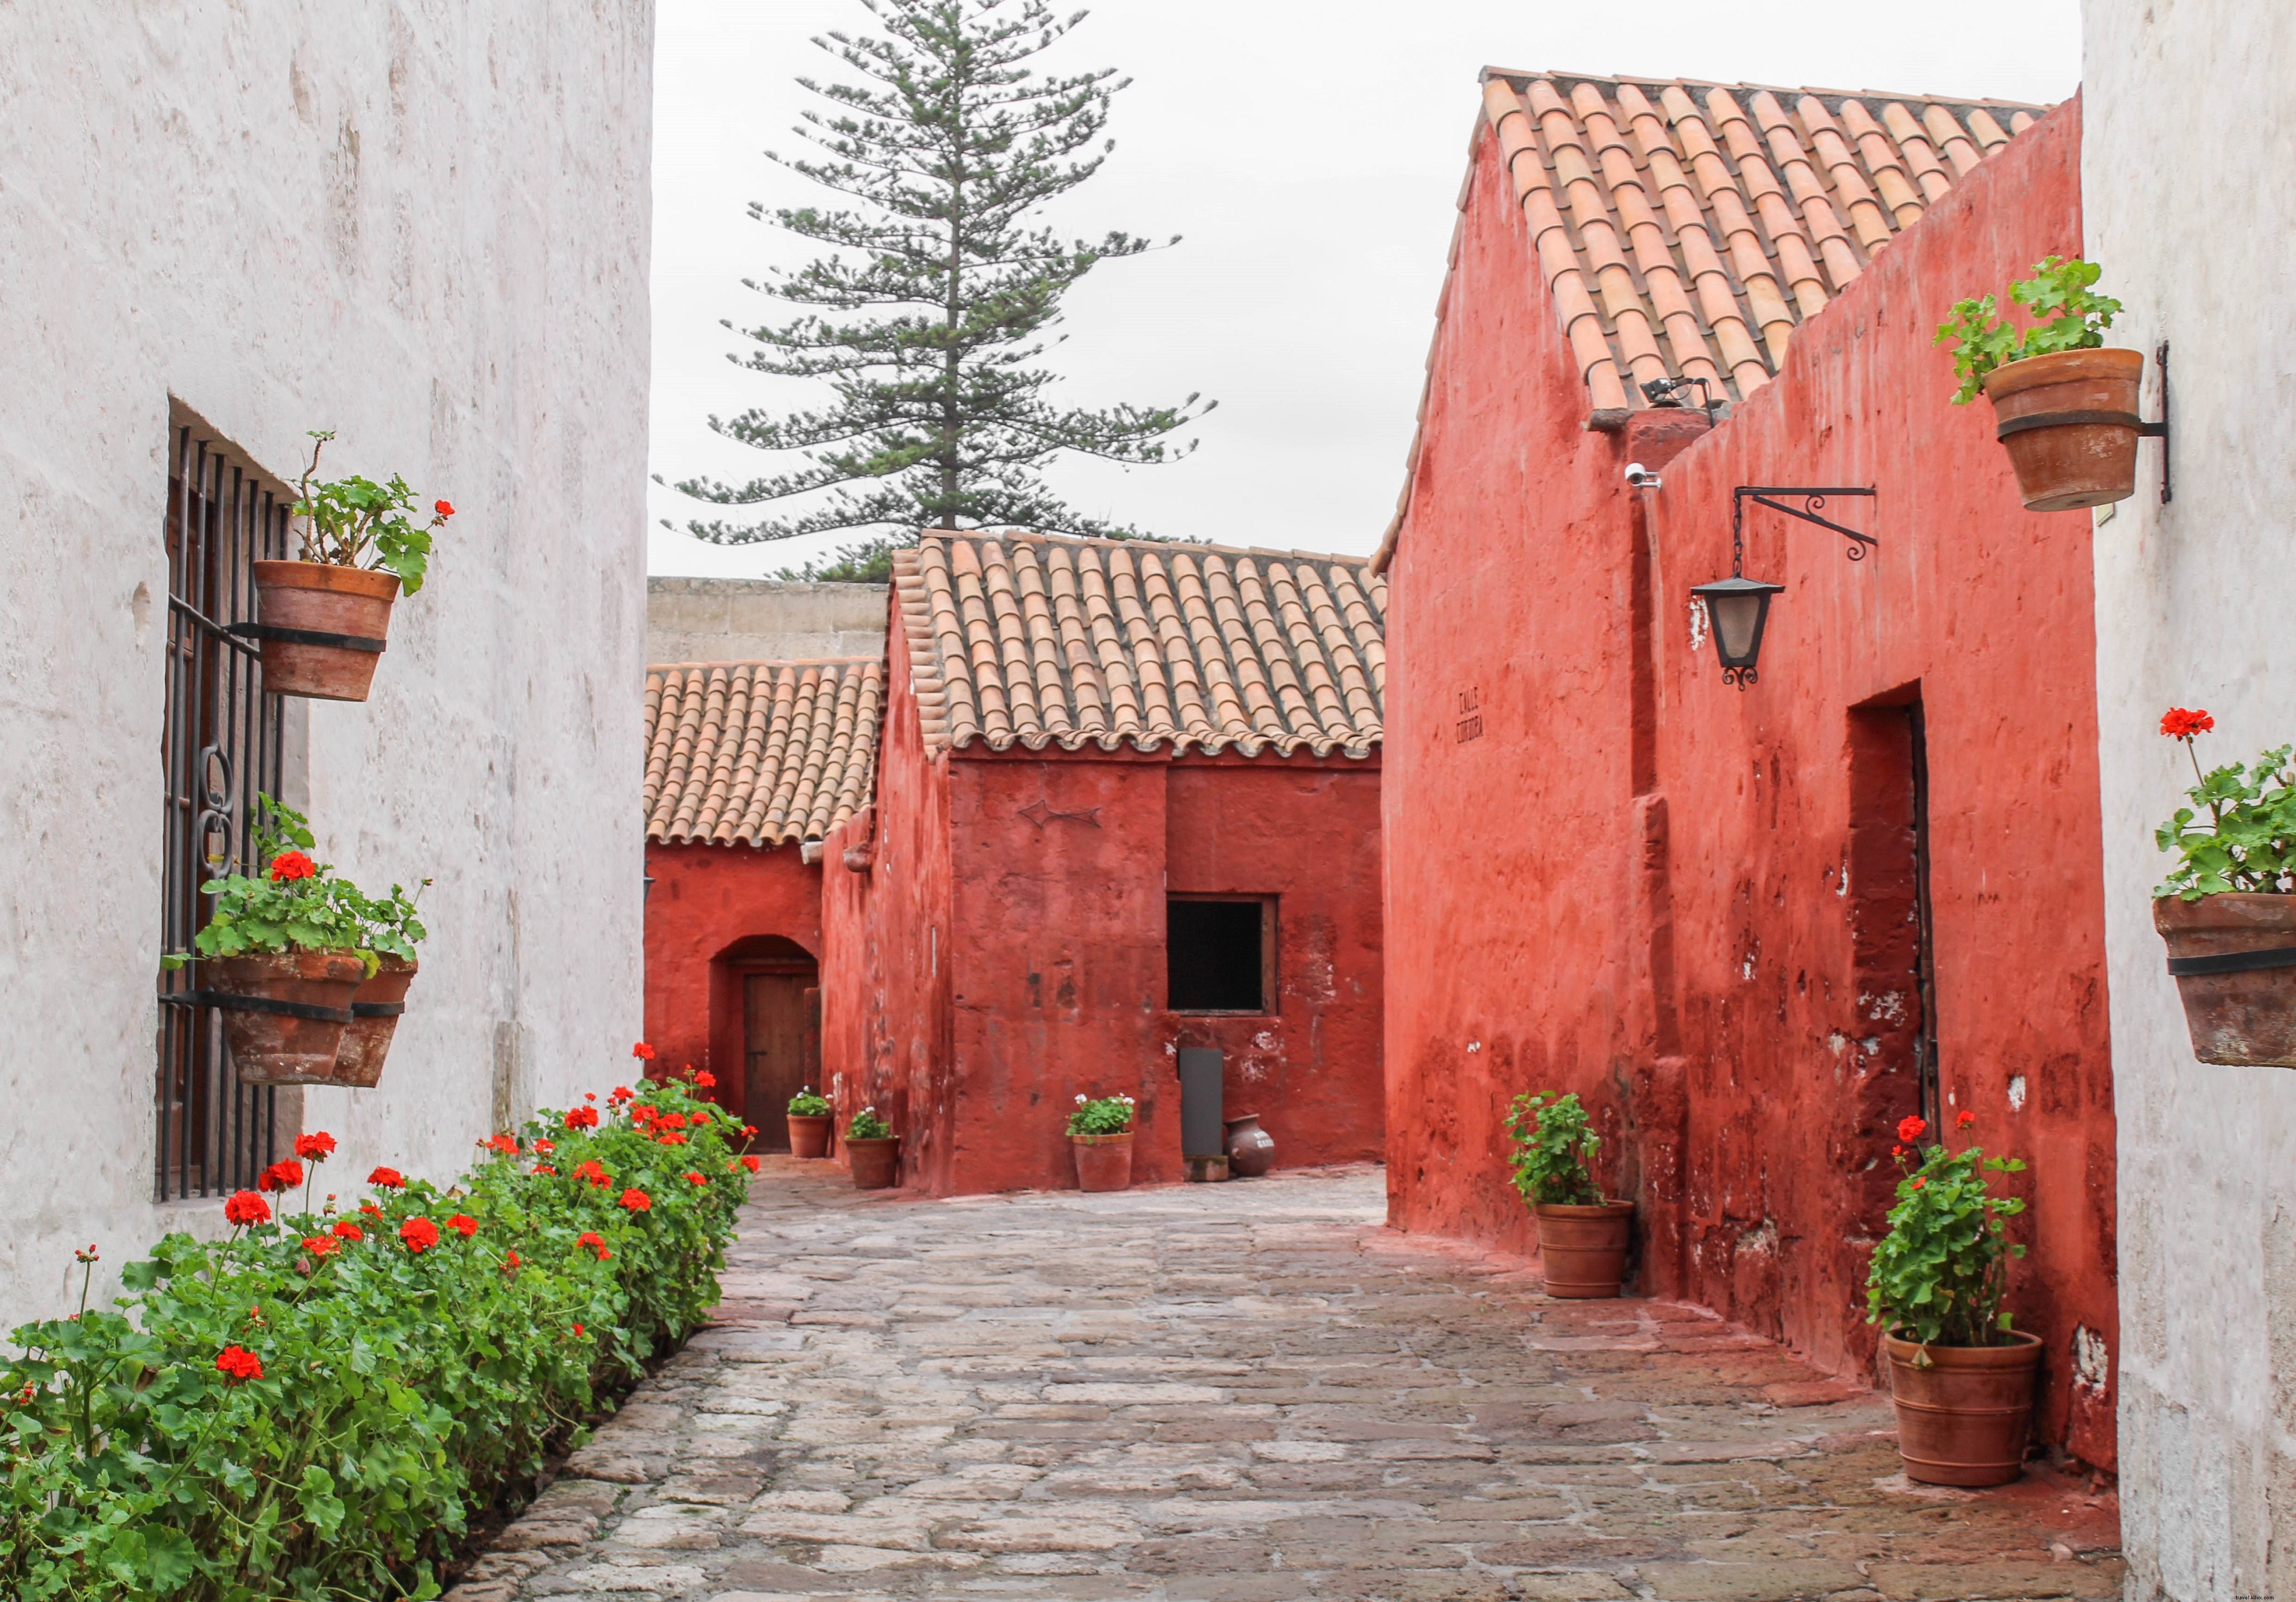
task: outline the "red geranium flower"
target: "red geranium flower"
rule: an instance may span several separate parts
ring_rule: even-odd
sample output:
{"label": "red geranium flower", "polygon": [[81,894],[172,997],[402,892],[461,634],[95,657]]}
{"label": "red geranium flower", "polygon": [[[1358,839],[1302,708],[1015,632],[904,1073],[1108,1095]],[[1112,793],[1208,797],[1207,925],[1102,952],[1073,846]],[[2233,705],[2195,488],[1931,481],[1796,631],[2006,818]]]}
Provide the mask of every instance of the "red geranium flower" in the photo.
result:
{"label": "red geranium flower", "polygon": [[652,1205],[651,1198],[645,1192],[636,1188],[626,1189],[619,1199],[620,1204],[634,1213],[649,1211]]}
{"label": "red geranium flower", "polygon": [[274,858],[269,867],[269,876],[275,882],[290,882],[311,878],[316,875],[316,867],[312,859],[300,850],[288,850]]}
{"label": "red geranium flower", "polygon": [[594,1108],[585,1106],[570,1110],[564,1116],[564,1127],[570,1131],[597,1128],[599,1121],[598,1113]]}
{"label": "red geranium flower", "polygon": [[297,1136],[293,1148],[296,1157],[316,1163],[323,1162],[336,1150],[337,1145],[335,1138],[324,1130]]}
{"label": "red geranium flower", "polygon": [[268,1203],[257,1192],[243,1190],[234,1194],[226,1204],[225,1213],[227,1221],[235,1226],[242,1227],[266,1223],[271,1220],[272,1212]]}
{"label": "red geranium flower", "polygon": [[693,1074],[693,1083],[699,1088],[713,1088],[717,1085],[716,1076],[706,1071]]}
{"label": "red geranium flower", "polygon": [[711,1123],[711,1119],[706,1112],[698,1111],[692,1116],[690,1121],[693,1127],[702,1127]]}
{"label": "red geranium flower", "polygon": [[584,1326],[578,1322],[572,1325],[571,1328],[573,1335],[578,1338],[584,1335]]}
{"label": "red geranium flower", "polygon": [[301,1245],[315,1257],[324,1257],[334,1253],[340,1250],[340,1244],[336,1239],[324,1236],[303,1238]]}
{"label": "red geranium flower", "polygon": [[1893,1146],[1891,1154],[1893,1157],[1901,1159],[1907,1154],[1908,1148],[1902,1145]]}
{"label": "red geranium flower", "polygon": [[292,1159],[280,1161],[264,1171],[258,1179],[258,1188],[268,1191],[284,1191],[299,1186],[303,1183],[304,1172],[300,1164]]}
{"label": "red geranium flower", "polygon": [[537,1176],[555,1176],[558,1171],[552,1165],[537,1163],[530,1172]]}
{"label": "red geranium flower", "polygon": [[659,1121],[661,1127],[672,1130],[682,1129],[687,1127],[688,1120],[684,1114],[673,1112],[662,1114]]}
{"label": "red geranium flower", "polygon": [[1972,1110],[1964,1110],[1957,1113],[1956,1121],[1957,1127],[1965,1129],[1975,1121],[1976,1114]]}
{"label": "red geranium flower", "polygon": [[263,1372],[258,1356],[234,1343],[226,1346],[219,1355],[216,1363],[216,1368],[236,1382],[263,1378]]}
{"label": "red geranium flower", "polygon": [[332,1228],[331,1234],[342,1239],[355,1242],[365,1240],[365,1232],[357,1223],[346,1220],[335,1223]]}
{"label": "red geranium flower", "polygon": [[744,1139],[755,1137],[758,1131],[757,1127],[745,1124],[741,1131]]}
{"label": "red geranium flower", "polygon": [[1899,1141],[1909,1144],[1917,1140],[1926,1132],[1929,1127],[1924,1120],[1915,1115],[1908,1115],[1898,1123],[1897,1131]]}
{"label": "red geranium flower", "polygon": [[744,1155],[740,1159],[741,1164],[754,1175],[761,1171],[761,1159],[756,1155]]}
{"label": "red geranium flower", "polygon": [[586,1232],[578,1237],[576,1244],[578,1248],[591,1249],[600,1261],[611,1258],[611,1254],[603,1236],[595,1232]]}
{"label": "red geranium flower", "polygon": [[447,1220],[447,1226],[466,1238],[474,1236],[478,1228],[478,1220],[467,1215],[458,1213]]}
{"label": "red geranium flower", "polygon": [[587,1181],[596,1187],[607,1187],[611,1182],[611,1176],[596,1160],[590,1160],[578,1164],[574,1172],[574,1176]]}
{"label": "red geranium flower", "polygon": [[554,1151],[554,1144],[546,1138],[537,1138],[533,1143],[533,1150],[537,1153],[545,1154]]}
{"label": "red geranium flower", "polygon": [[633,1099],[633,1093],[630,1089],[625,1086],[617,1086],[611,1091],[609,1097],[610,1105],[617,1105]]}
{"label": "red geranium flower", "polygon": [[440,1237],[439,1227],[428,1218],[418,1216],[407,1219],[400,1227],[398,1235],[411,1253],[418,1254],[437,1244]]}
{"label": "red geranium flower", "polygon": [[2161,721],[2160,733],[2172,738],[2189,741],[2199,733],[2211,731],[2215,727],[2212,716],[2204,710],[2189,710],[2171,707]]}
{"label": "red geranium flower", "polygon": [[514,1270],[521,1266],[521,1259],[514,1250],[507,1253],[504,1267],[505,1272]]}
{"label": "red geranium flower", "polygon": [[442,519],[451,518],[455,513],[455,509],[449,501],[442,498],[434,502],[434,512],[437,516]]}
{"label": "red geranium flower", "polygon": [[368,1177],[368,1184],[386,1188],[403,1188],[406,1182],[404,1177],[399,1171],[389,1167],[377,1167]]}
{"label": "red geranium flower", "polygon": [[688,1138],[681,1133],[671,1132],[660,1134],[658,1138],[658,1143],[665,1145],[683,1145],[688,1143]]}
{"label": "red geranium flower", "polygon": [[379,1220],[384,1217],[382,1209],[371,1202],[362,1202],[358,1210],[362,1214]]}
{"label": "red geranium flower", "polygon": [[1917,1190],[1925,1187],[1925,1179],[1917,1176],[1911,1181],[1911,1188]]}
{"label": "red geranium flower", "polygon": [[706,1177],[699,1171],[688,1171],[685,1177],[692,1183],[698,1186],[704,1186],[709,1182]]}
{"label": "red geranium flower", "polygon": [[656,1056],[655,1049],[643,1040],[635,1044],[632,1049],[632,1056],[645,1061],[652,1061]]}
{"label": "red geranium flower", "polygon": [[519,1153],[519,1144],[515,1138],[506,1133],[500,1133],[480,1143],[483,1146],[497,1154],[514,1156]]}

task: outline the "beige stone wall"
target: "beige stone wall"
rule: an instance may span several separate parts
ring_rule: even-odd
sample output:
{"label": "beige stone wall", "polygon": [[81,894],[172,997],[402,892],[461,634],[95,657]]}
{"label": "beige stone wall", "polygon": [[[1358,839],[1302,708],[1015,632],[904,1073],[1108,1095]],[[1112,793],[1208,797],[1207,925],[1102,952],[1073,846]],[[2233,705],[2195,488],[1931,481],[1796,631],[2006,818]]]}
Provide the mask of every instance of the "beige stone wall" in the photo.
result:
{"label": "beige stone wall", "polygon": [[726,579],[653,577],[647,582],[646,663],[789,661],[882,655],[887,627],[888,596],[886,585]]}

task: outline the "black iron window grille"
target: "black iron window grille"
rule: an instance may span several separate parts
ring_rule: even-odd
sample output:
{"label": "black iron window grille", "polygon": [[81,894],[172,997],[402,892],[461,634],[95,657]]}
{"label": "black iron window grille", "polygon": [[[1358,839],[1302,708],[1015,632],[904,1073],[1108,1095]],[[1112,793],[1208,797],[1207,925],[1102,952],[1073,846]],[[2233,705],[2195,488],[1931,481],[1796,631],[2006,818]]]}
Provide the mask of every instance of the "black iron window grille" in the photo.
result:
{"label": "black iron window grille", "polygon": [[[254,798],[281,792],[284,722],[280,698],[264,694],[258,648],[227,631],[255,616],[253,563],[288,556],[290,493],[190,425],[176,431],[165,532],[169,576],[163,764],[165,801],[162,950],[184,953],[212,908],[202,883],[251,859]],[[211,1195],[251,1186],[271,1157],[278,1118],[274,1089],[241,1084],[229,1061],[217,1010],[197,1001],[197,962],[160,976],[155,1189],[159,1201]]]}

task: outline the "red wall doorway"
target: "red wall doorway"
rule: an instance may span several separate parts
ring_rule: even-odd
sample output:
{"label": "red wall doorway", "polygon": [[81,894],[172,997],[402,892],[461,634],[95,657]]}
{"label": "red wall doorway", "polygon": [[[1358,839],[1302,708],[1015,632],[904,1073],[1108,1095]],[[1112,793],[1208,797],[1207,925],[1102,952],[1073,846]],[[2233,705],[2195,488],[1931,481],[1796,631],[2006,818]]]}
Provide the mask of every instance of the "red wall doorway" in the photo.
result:
{"label": "red wall doorway", "polygon": [[784,936],[750,936],[727,945],[711,962],[710,1049],[719,1103],[758,1128],[755,1149],[783,1152],[790,1148],[785,1105],[800,1087],[817,1082],[819,1056],[818,968],[814,956]]}

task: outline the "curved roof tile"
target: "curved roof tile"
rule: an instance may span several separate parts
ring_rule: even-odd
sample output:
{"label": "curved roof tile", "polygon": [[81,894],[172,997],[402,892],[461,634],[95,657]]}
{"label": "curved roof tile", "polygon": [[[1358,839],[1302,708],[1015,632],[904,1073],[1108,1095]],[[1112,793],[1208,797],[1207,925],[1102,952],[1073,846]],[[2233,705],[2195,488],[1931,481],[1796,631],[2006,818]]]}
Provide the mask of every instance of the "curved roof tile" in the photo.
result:
{"label": "curved roof tile", "polygon": [[877,659],[661,665],[648,668],[646,692],[648,749],[644,790],[648,841],[665,843],[743,844],[762,847],[824,837],[868,802],[883,697],[883,664]]}

